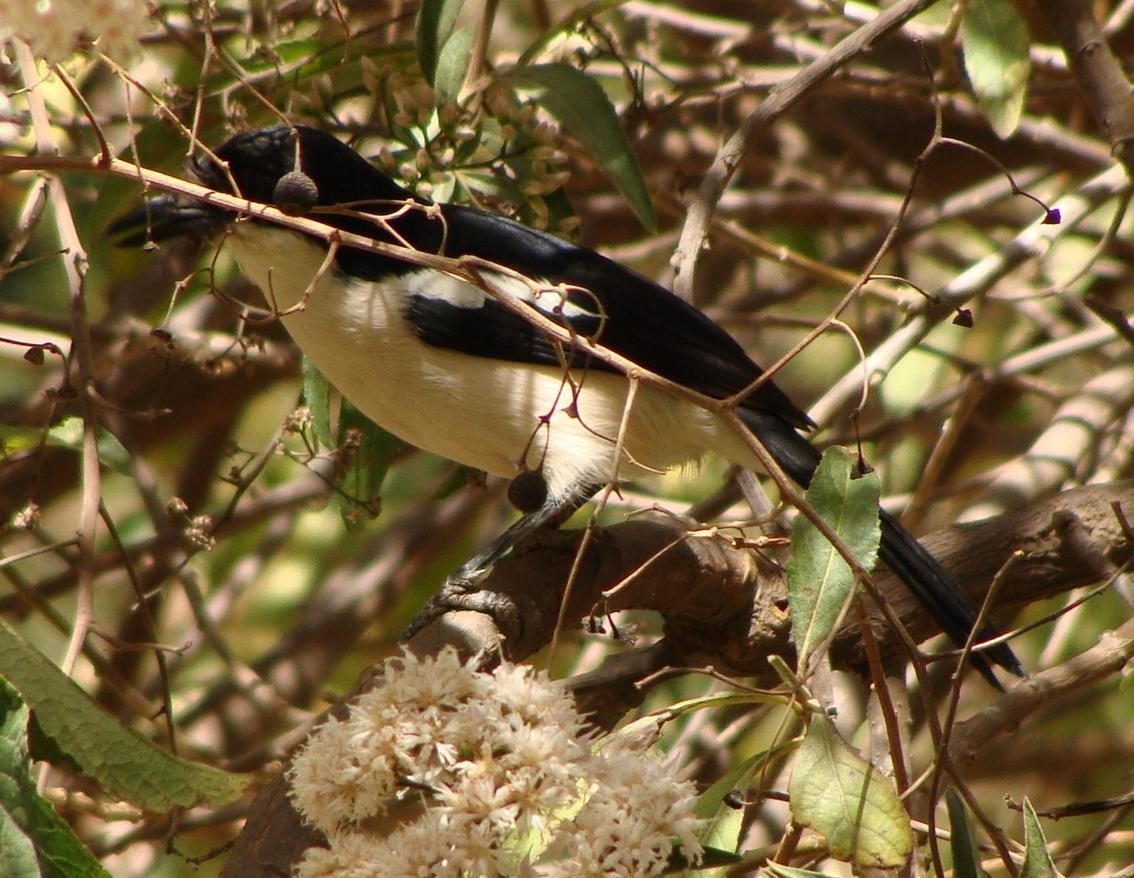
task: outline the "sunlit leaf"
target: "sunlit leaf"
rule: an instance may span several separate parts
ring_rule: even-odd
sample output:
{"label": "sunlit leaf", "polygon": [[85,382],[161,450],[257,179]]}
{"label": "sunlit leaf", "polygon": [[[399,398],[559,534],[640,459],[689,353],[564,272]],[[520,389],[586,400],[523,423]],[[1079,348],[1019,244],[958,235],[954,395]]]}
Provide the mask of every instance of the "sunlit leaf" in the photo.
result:
{"label": "sunlit leaf", "polygon": [[439,103],[457,101],[468,69],[474,33],[471,28],[459,28],[444,43],[438,60],[434,80],[434,86]]}
{"label": "sunlit leaf", "polygon": [[890,781],[844,744],[828,718],[821,712],[811,717],[807,733],[796,757],[789,783],[789,801],[794,820],[826,837],[832,856],[861,866],[896,869],[908,861],[914,846],[914,836],[906,813]]}
{"label": "sunlit leaf", "polygon": [[[807,668],[811,654],[824,647],[855,588],[854,574],[842,556],[805,516],[799,515],[792,526],[792,554],[787,569],[790,614],[801,674]],[[850,454],[842,448],[832,448],[826,452],[806,493],[806,499],[868,570],[876,561],[880,535],[878,512],[879,484],[876,476],[871,473],[852,479],[854,462]]]}
{"label": "sunlit leaf", "polygon": [[431,85],[436,85],[437,72],[443,48],[452,36],[456,18],[465,0],[423,0],[416,23],[416,40],[419,63]]}
{"label": "sunlit leaf", "polygon": [[978,103],[994,131],[1002,138],[1010,137],[1017,128],[1025,105],[1030,68],[1029,50],[1030,39],[1027,27],[1012,0],[975,0],[969,4],[961,28],[961,41],[965,69]]}
{"label": "sunlit leaf", "polygon": [[[104,467],[120,474],[131,475],[133,471],[129,454],[116,437],[104,428],[98,427],[96,431],[96,444],[99,461]],[[47,438],[48,444],[67,448],[81,453],[83,446],[84,423],[82,418],[74,416],[65,418],[49,429]]]}
{"label": "sunlit leaf", "polygon": [[246,782],[244,778],[170,754],[122,724],[92,701],[89,695],[11,627],[0,620],[0,676],[7,680],[34,712],[40,728],[92,778],[110,794],[144,809],[161,813],[177,806],[191,807],[206,801],[220,805],[240,797]]}

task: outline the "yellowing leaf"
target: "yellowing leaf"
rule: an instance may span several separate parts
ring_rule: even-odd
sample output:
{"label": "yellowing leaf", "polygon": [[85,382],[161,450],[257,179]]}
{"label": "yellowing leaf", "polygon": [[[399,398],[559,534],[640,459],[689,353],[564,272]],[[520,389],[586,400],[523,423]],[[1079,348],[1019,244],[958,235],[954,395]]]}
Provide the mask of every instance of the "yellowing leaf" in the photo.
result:
{"label": "yellowing leaf", "polygon": [[818,713],[813,715],[796,759],[789,784],[789,801],[794,820],[826,837],[832,856],[864,867],[899,868],[908,861],[914,846],[914,836],[906,813],[890,781],[845,745],[825,715]]}

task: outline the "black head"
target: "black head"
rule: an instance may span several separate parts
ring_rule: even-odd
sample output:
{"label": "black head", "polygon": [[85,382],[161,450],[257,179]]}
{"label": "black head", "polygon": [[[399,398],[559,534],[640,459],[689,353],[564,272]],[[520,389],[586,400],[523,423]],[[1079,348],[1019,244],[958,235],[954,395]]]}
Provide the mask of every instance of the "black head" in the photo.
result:
{"label": "black head", "polygon": [[309,179],[316,191],[315,205],[325,207],[347,204],[358,204],[360,209],[373,211],[385,205],[364,203],[413,200],[423,204],[427,203],[394,183],[355,151],[330,134],[305,126],[278,126],[235,135],[215,150],[215,157],[227,166],[227,171],[210,156],[199,156],[192,162],[192,170],[204,184],[220,191],[233,192],[232,181],[236,184],[238,195],[261,203],[276,204],[277,189],[282,178],[299,170]]}
{"label": "black head", "polygon": [[[358,216],[358,212],[388,216],[407,200],[422,205],[430,204],[394,183],[351,148],[330,134],[305,126],[279,126],[236,134],[215,150],[213,155],[200,155],[191,162],[191,172],[208,188],[275,206],[290,214],[313,213],[313,218],[351,232],[386,241],[396,240],[371,220]],[[161,195],[115,222],[110,230],[123,246],[137,246],[148,241],[160,241],[186,235],[206,238],[221,230],[235,213],[212,205]],[[420,210],[403,214],[395,223],[401,235],[428,245],[431,238],[440,234]]]}

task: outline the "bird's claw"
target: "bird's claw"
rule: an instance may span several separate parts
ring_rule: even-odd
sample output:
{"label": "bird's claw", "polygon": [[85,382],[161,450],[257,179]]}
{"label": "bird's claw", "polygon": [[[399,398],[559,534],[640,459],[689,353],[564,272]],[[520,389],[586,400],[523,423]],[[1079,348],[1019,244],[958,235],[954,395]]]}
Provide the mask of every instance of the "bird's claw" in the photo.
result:
{"label": "bird's claw", "polygon": [[519,613],[512,598],[501,592],[480,589],[480,585],[492,570],[492,565],[467,568],[463,567],[447,578],[439,591],[429,601],[412,621],[404,634],[402,639],[408,639],[446,613],[453,611],[470,611],[489,615],[503,632],[514,631],[519,623]]}

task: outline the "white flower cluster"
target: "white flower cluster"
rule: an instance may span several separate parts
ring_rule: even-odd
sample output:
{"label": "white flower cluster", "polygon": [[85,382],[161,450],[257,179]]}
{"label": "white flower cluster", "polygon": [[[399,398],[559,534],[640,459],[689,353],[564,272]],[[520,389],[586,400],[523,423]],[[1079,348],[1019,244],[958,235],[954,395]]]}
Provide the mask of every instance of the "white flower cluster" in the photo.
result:
{"label": "white flower cluster", "polygon": [[345,720],[329,719],[294,759],[289,775],[293,800],[303,817],[327,836],[331,847],[310,849],[296,871],[301,878],[406,878],[421,876],[488,878],[505,875],[650,876],[663,872],[677,837],[685,858],[700,859],[694,785],[674,777],[667,765],[618,735],[596,750],[571,699],[562,686],[524,666],[503,665],[491,674],[477,672],[448,649],[436,658],[417,659],[409,653],[386,662],[384,685],[357,699]]}
{"label": "white flower cluster", "polygon": [[136,49],[148,18],[144,0],[0,0],[0,37],[16,36],[26,41],[35,55],[53,62],[62,60],[74,51],[82,39],[93,41],[97,39],[100,50],[111,55],[125,55]]}

